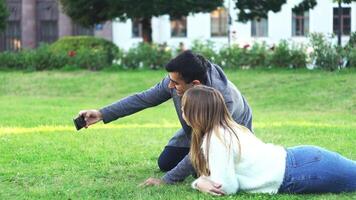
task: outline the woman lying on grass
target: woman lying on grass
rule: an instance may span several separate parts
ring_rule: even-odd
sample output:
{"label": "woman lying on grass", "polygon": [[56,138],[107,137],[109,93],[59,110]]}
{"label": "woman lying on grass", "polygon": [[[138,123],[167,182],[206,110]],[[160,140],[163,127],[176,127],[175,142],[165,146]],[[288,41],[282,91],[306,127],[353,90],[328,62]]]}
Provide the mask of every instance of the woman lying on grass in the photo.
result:
{"label": "woman lying on grass", "polygon": [[349,192],[356,191],[356,162],[348,159],[338,154],[316,146],[300,146],[288,148],[271,144],[266,144],[260,140],[246,128],[236,123],[229,114],[221,94],[215,89],[204,86],[196,86],[185,93],[182,99],[182,109],[184,120],[193,128],[190,154],[192,162],[199,176],[192,184],[193,188],[216,195],[233,194],[239,191],[255,193],[328,193]]}

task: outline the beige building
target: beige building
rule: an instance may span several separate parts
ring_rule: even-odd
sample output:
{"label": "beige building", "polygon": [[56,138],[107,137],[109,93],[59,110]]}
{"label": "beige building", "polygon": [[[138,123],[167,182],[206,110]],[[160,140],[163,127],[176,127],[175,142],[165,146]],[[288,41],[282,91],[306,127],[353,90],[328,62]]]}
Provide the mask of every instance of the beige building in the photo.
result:
{"label": "beige building", "polygon": [[40,43],[51,43],[64,36],[75,35],[93,35],[107,39],[112,41],[113,36],[111,22],[96,25],[94,28],[87,29],[73,23],[71,19],[61,11],[61,6],[59,5],[57,0],[6,0],[6,2],[10,15],[7,21],[6,29],[0,33],[0,51],[6,51],[4,50],[15,51],[24,48],[34,48],[40,45]]}

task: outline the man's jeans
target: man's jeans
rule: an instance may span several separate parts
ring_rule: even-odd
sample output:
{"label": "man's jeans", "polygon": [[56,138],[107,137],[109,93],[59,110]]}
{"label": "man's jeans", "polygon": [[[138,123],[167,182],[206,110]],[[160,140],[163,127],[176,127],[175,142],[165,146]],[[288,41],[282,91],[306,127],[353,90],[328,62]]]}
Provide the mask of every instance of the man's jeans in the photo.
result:
{"label": "man's jeans", "polygon": [[175,167],[189,152],[189,148],[180,147],[166,146],[162,152],[158,159],[158,165],[161,170],[165,172],[168,171],[169,171]]}
{"label": "man's jeans", "polygon": [[286,169],[283,182],[279,189],[278,193],[329,193],[327,192],[335,193],[356,191],[356,162],[346,158],[337,153],[315,146],[296,146],[298,147],[287,148]]}

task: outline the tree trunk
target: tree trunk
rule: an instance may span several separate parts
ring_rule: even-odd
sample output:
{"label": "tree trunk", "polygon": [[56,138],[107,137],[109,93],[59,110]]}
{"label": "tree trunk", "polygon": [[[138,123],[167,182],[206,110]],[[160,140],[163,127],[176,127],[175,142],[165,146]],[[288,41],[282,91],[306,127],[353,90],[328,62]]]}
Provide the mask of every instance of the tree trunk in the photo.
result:
{"label": "tree trunk", "polygon": [[338,21],[339,19],[338,26],[338,46],[341,46],[341,42],[342,30],[342,25],[341,27],[342,19],[342,13],[341,0],[338,0]]}
{"label": "tree trunk", "polygon": [[152,33],[151,18],[142,18],[141,22],[142,24],[142,35],[143,41],[148,43],[152,43]]}

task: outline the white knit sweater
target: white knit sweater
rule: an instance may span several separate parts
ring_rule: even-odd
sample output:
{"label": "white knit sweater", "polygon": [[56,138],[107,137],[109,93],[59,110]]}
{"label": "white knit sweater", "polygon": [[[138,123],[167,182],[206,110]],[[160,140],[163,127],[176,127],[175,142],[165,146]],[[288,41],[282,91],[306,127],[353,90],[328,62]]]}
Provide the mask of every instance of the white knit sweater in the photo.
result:
{"label": "white knit sweater", "polygon": [[[214,182],[222,184],[222,190],[227,194],[232,194],[238,192],[239,190],[254,193],[277,193],[279,188],[283,181],[285,169],[286,151],[283,147],[264,143],[252,134],[242,129],[238,129],[236,130],[241,146],[240,153],[239,150],[237,140],[235,136],[230,137],[230,135],[222,128],[220,128],[218,133],[213,132],[210,143],[209,152],[209,163],[210,175],[208,178]],[[206,136],[203,140],[202,149],[205,154],[206,147]],[[192,183],[192,187],[196,189],[195,185],[202,178],[198,178]],[[232,143],[229,149],[229,145],[232,138]],[[216,136],[220,133],[220,139]]]}

